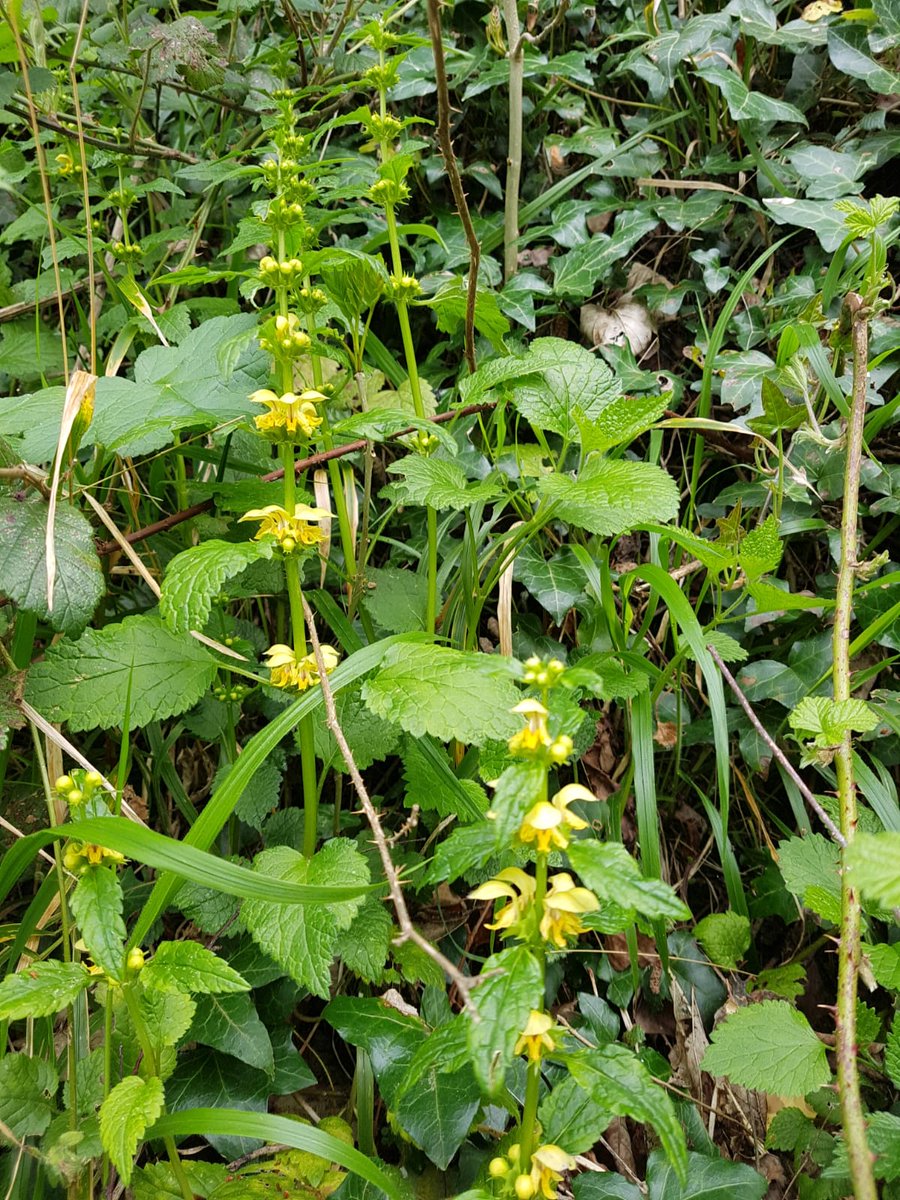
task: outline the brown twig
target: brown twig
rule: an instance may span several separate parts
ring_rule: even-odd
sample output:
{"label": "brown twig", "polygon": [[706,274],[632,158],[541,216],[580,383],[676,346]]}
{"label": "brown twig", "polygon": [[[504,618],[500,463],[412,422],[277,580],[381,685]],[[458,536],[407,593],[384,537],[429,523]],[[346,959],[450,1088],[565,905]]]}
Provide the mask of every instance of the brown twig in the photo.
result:
{"label": "brown twig", "polygon": [[[128,543],[132,544],[166,531],[211,509],[214,505],[214,499],[210,497],[129,534],[122,535]],[[348,454],[355,453],[365,449],[368,440],[361,439],[321,452],[296,462],[295,469],[298,474]],[[439,414],[429,418],[432,423],[441,424],[454,419],[492,410],[497,402],[486,402]],[[111,553],[120,547],[115,540],[101,543],[97,546],[97,551],[101,556]],[[283,467],[261,477],[261,482],[273,482],[283,477]],[[415,432],[415,427],[408,427],[390,436],[396,438]]]}
{"label": "brown twig", "polygon": [[[82,135],[84,141],[99,148],[136,157],[153,157],[191,164],[195,164],[200,161],[196,156],[145,139],[137,139],[132,143],[121,143],[85,130]],[[77,138],[79,131],[67,127],[55,118],[45,115],[34,114],[34,121],[40,126],[67,137]],[[27,115],[14,103],[9,105],[10,109],[21,116]],[[88,130],[97,129],[103,131],[101,126],[87,125]]]}
{"label": "brown twig", "polygon": [[387,839],[381,824],[379,814],[372,802],[337,717],[333,693],[328,678],[311,608],[304,596],[302,603],[309,637],[316,660],[325,709],[327,726],[333,735],[343,758],[372,832],[373,840],[380,855],[400,930],[394,944],[411,941],[434,961],[458,990],[463,1003],[469,1010],[473,1020],[478,1020],[478,1015],[469,998],[469,992],[476,981],[465,975],[429,941],[415,929],[406,906],[397,870],[392,860]]}
{"label": "brown twig", "polygon": [[835,842],[842,847],[846,846],[846,840],[841,831],[825,810],[784,753],[763,726],[737,682],[712,644],[706,647],[754,728],[772,752],[774,756],[795,784],[803,797],[828,830]]}
{"label": "brown twig", "polygon": [[440,0],[428,0],[427,7],[428,19],[435,69],[438,120],[437,125],[438,139],[456,205],[470,251],[465,324],[465,356],[470,374],[476,370],[475,347],[475,314],[481,249],[474,228],[452,144],[450,124],[450,102],[443,47],[440,13]]}

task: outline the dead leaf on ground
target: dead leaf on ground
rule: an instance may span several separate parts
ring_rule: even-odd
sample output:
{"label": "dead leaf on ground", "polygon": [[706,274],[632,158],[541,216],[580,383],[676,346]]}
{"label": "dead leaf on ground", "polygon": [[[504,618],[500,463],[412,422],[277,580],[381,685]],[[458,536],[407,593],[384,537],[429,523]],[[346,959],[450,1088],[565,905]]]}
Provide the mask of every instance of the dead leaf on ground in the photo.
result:
{"label": "dead leaf on ground", "polygon": [[593,304],[583,305],[580,311],[580,329],[592,346],[616,345],[621,346],[629,344],[636,359],[648,348],[655,336],[655,330],[649,310],[644,305],[634,301],[619,301],[612,309]]}

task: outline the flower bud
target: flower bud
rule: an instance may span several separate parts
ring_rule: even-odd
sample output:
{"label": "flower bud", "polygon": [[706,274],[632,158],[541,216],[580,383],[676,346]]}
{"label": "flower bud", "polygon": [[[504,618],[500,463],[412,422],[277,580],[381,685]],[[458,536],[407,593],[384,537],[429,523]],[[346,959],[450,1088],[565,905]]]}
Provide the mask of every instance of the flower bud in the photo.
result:
{"label": "flower bud", "polygon": [[68,775],[63,775],[57,778],[55,785],[56,790],[61,793],[67,793],[75,786],[72,778]]}
{"label": "flower bud", "polygon": [[518,1175],[514,1184],[514,1189],[517,1200],[529,1200],[534,1195],[535,1189],[534,1183],[530,1175]]}
{"label": "flower bud", "polygon": [[134,946],[128,953],[126,963],[128,970],[135,972],[140,971],[144,965],[145,961],[145,956],[143,950],[139,947]]}
{"label": "flower bud", "polygon": [[496,1179],[504,1177],[508,1173],[510,1164],[504,1157],[495,1157],[490,1162],[488,1168],[488,1172],[491,1177]]}

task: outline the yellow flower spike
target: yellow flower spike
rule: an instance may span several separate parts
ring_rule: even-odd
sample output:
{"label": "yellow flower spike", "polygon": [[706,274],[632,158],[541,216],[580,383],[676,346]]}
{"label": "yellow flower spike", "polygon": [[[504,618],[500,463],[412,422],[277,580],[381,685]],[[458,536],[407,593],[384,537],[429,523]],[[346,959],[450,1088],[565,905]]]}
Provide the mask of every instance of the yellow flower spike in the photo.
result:
{"label": "yellow flower spike", "polygon": [[526,1051],[530,1062],[539,1062],[544,1052],[551,1053],[556,1049],[556,1043],[550,1032],[556,1028],[552,1017],[545,1013],[533,1009],[525,1028],[518,1040],[514,1049],[515,1054],[520,1054]]}
{"label": "yellow flower spike", "polygon": [[531,1179],[534,1185],[534,1193],[539,1192],[547,1200],[555,1200],[558,1183],[562,1180],[564,1172],[573,1170],[576,1166],[575,1159],[555,1144],[545,1144],[537,1149],[532,1156],[532,1164]]}
{"label": "yellow flower spike", "polygon": [[561,873],[552,877],[544,900],[542,917],[539,928],[542,937],[560,949],[565,947],[569,939],[577,938],[585,929],[580,915],[597,910],[600,906],[597,897],[588,889],[577,886],[569,873]]}
{"label": "yellow flower spike", "polygon": [[310,389],[298,396],[289,391],[280,396],[269,389],[259,389],[249,396],[250,402],[265,405],[268,411],[254,419],[257,430],[277,439],[289,438],[297,441],[298,434],[305,439],[310,438],[322,421],[315,407],[326,398],[320,392]]}
{"label": "yellow flower spike", "polygon": [[250,510],[239,518],[239,522],[255,520],[260,522],[260,527],[254,536],[255,541],[271,536],[275,538],[284,552],[291,552],[299,545],[305,547],[316,545],[324,539],[322,531],[314,527],[314,523],[333,516],[328,509],[309,506],[305,504],[295,504],[293,517],[282,506],[272,505],[259,509]]}
{"label": "yellow flower spike", "polygon": [[[266,664],[270,670],[270,682],[272,686],[283,688],[295,688],[300,691],[304,691],[318,680],[319,676],[317,660],[312,652],[298,658],[292,647],[282,644],[275,644],[265,652]],[[333,671],[339,660],[338,652],[331,645],[322,645],[320,649],[327,675]]]}
{"label": "yellow flower spike", "polygon": [[524,717],[526,722],[525,727],[508,740],[508,748],[511,754],[528,756],[550,745],[551,741],[547,727],[548,710],[541,702],[533,698],[526,698],[514,707],[511,711]]}
{"label": "yellow flower spike", "polygon": [[494,923],[486,926],[490,929],[509,930],[521,920],[534,898],[536,887],[535,880],[519,868],[507,868],[469,893],[468,897],[472,899],[489,900],[508,898],[510,903],[504,906],[496,915]]}
{"label": "yellow flower spike", "polygon": [[565,828],[559,828],[565,824],[565,814],[546,801],[538,801],[526,815],[519,831],[519,837],[523,843],[535,842],[538,853],[548,853],[552,848],[565,849],[570,841]]}

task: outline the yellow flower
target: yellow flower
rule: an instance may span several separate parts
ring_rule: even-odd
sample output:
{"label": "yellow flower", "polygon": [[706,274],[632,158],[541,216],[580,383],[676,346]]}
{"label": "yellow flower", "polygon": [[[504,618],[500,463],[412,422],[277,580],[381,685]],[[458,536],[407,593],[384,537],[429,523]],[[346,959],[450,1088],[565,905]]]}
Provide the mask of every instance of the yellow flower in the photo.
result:
{"label": "yellow flower", "polygon": [[526,1051],[530,1062],[539,1062],[544,1052],[551,1053],[556,1049],[556,1043],[550,1032],[556,1028],[553,1019],[547,1014],[533,1009],[525,1028],[515,1046],[514,1053],[519,1054]]}
{"label": "yellow flower", "polygon": [[511,754],[528,756],[550,745],[551,741],[547,727],[548,710],[538,699],[526,698],[514,707],[511,711],[524,716],[526,723],[525,727],[508,740],[508,749]]}
{"label": "yellow flower", "polygon": [[329,510],[296,503],[292,517],[282,506],[272,505],[248,511],[238,521],[258,520],[261,526],[253,537],[257,540],[270,536],[277,539],[281,549],[287,554],[299,546],[303,547],[312,546],[322,541],[324,535],[320,529],[311,524],[333,516]]}
{"label": "yellow flower", "polygon": [[551,802],[541,801],[534,805],[525,817],[519,832],[520,839],[527,844],[534,841],[539,852],[547,854],[552,848],[565,849],[570,841],[569,830],[587,829],[588,823],[569,810],[569,805],[576,800],[595,802],[597,798],[581,784],[573,783],[558,791]]}
{"label": "yellow flower", "polygon": [[69,871],[80,873],[87,869],[91,865],[102,865],[105,859],[114,864],[121,864],[126,861],[124,855],[118,852],[93,843],[73,841],[68,843],[63,855],[63,864]]}
{"label": "yellow flower", "polygon": [[497,913],[494,923],[486,926],[490,929],[509,930],[521,920],[534,897],[535,891],[535,880],[519,868],[507,868],[469,893],[469,898],[481,900],[494,900],[507,897],[510,902]]}
{"label": "yellow flower", "polygon": [[280,396],[268,389],[259,389],[250,396],[251,402],[265,405],[268,411],[255,418],[255,425],[260,432],[277,437],[287,436],[296,441],[298,433],[303,438],[309,438],[322,421],[315,407],[326,399],[321,392],[310,389],[296,395],[290,391]]}
{"label": "yellow flower", "polygon": [[74,163],[73,156],[67,152],[61,152],[54,157],[58,168],[59,174],[63,176],[68,176],[74,171]]}
{"label": "yellow flower", "polygon": [[577,886],[569,873],[561,873],[552,877],[544,900],[540,931],[542,938],[559,948],[564,948],[569,938],[575,938],[585,931],[580,915],[599,909],[599,902],[596,896],[586,888]]}
{"label": "yellow flower", "polygon": [[535,1192],[539,1191],[546,1200],[555,1200],[557,1192],[557,1184],[563,1179],[563,1172],[573,1170],[576,1164],[575,1159],[555,1144],[545,1144],[537,1149],[532,1155],[532,1167],[531,1176]]}
{"label": "yellow flower", "polygon": [[[301,691],[305,690],[318,680],[318,668],[315,653],[310,653],[298,658],[293,648],[283,644],[275,644],[265,652],[266,664],[271,671],[270,682],[273,686],[281,688],[295,688]],[[340,659],[337,651],[328,644],[320,647],[327,674],[332,672]]]}

